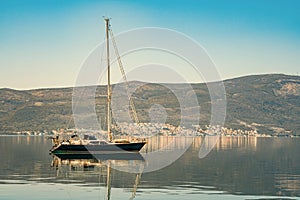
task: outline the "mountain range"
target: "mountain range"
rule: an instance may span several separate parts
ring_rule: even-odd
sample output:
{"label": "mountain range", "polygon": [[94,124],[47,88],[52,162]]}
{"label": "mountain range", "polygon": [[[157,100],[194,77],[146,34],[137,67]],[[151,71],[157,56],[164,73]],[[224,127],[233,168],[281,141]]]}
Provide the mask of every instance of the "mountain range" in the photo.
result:
{"label": "mountain range", "polygon": [[[252,75],[225,80],[223,81],[226,93],[226,117],[224,127],[236,129],[249,130],[256,130],[260,133],[273,134],[300,134],[300,76],[293,76],[281,74],[266,74],[262,75]],[[23,90],[17,90],[5,88],[0,89],[0,132],[7,132],[28,130],[37,131],[47,130],[48,131],[63,128],[74,128],[74,122],[72,116],[72,97],[74,88],[71,87],[67,88],[58,88]],[[165,117],[166,123],[178,126],[182,119],[182,112],[179,101],[174,93],[179,93],[188,99],[191,98],[191,87],[197,97],[200,114],[200,120],[199,125],[202,127],[210,123],[212,102],[211,101],[206,83],[198,83],[188,84],[184,83],[172,84],[144,83],[134,81],[129,83],[130,87],[134,85],[136,89],[131,96],[140,122],[151,122],[155,121],[155,117],[151,116],[151,112],[156,109],[160,112],[153,112],[159,115],[163,111],[160,116]],[[106,86],[97,86],[95,96],[95,109],[103,127],[105,122],[106,104]],[[126,117],[122,111],[129,104],[120,100],[116,96],[114,104],[118,114],[118,122],[123,120],[126,121]],[[124,82],[111,87],[115,88],[117,86],[125,89],[120,91],[121,96],[126,94],[125,86]],[[186,109],[193,109],[192,105]],[[186,118],[193,118],[193,115]],[[137,87],[140,83],[141,87]]]}

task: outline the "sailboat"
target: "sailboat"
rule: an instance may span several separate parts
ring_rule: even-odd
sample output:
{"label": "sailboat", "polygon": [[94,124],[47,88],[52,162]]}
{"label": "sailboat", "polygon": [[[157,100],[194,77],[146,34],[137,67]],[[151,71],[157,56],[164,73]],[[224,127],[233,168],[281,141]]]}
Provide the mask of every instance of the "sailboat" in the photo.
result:
{"label": "sailboat", "polygon": [[110,27],[109,18],[105,18],[106,30],[106,40],[107,62],[107,74],[108,78],[107,89],[107,117],[106,115],[107,121],[107,127],[108,141],[100,140],[75,140],[76,136],[71,137],[70,140],[63,141],[59,141],[58,136],[53,138],[52,139],[54,145],[50,150],[50,152],[56,155],[63,155],[70,154],[68,155],[77,154],[101,154],[122,153],[120,154],[131,152],[139,152],[143,147],[146,143],[145,141],[135,140],[136,141],[122,140],[113,140],[111,126],[112,125],[110,103],[111,105],[111,95],[110,74],[110,70],[109,47],[109,35]]}

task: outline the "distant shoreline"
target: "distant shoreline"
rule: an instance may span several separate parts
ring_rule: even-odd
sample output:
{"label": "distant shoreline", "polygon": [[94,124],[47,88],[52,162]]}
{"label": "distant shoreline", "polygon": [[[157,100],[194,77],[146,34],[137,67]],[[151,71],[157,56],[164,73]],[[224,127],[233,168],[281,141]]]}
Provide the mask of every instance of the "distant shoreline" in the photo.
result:
{"label": "distant shoreline", "polygon": [[[255,135],[217,135],[221,137],[234,138],[238,137],[247,138],[285,138],[300,138],[300,135],[286,135],[278,136],[262,134],[259,134]],[[55,136],[52,134],[38,134],[34,135],[28,134],[7,133],[0,133],[0,137],[6,136],[13,137],[48,137]],[[152,137],[158,136],[161,137],[201,137],[212,136],[216,136],[214,135],[205,134],[203,135],[185,136],[179,135],[156,135]]]}

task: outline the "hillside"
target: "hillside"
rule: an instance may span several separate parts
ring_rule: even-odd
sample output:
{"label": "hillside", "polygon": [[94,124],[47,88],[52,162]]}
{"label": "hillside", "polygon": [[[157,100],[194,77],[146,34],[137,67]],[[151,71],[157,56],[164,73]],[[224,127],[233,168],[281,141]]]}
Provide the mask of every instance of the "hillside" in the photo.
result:
{"label": "hillside", "polygon": [[[271,134],[282,133],[300,133],[300,77],[280,74],[271,74],[269,75],[256,75],[241,77],[224,81],[227,98],[227,113],[225,127],[244,129],[257,129],[258,132]],[[5,89],[0,89],[0,132],[18,131],[25,130],[51,130],[59,128],[72,128],[74,125],[72,118],[72,94],[73,88],[41,89],[20,91],[20,90]],[[135,104],[140,121],[145,122],[149,121],[149,110],[154,104],[163,105],[167,114],[167,123],[178,125],[180,121],[180,114],[179,103],[174,94],[167,88],[158,84],[149,83],[137,89],[133,95]],[[210,97],[207,88],[205,84],[191,84],[197,96],[199,102],[201,117],[200,125],[204,125],[209,124],[210,114]],[[106,92],[106,86],[98,86],[96,96],[96,105],[97,115],[103,117],[105,112],[105,96],[102,95]],[[185,84],[170,84],[171,88],[183,94],[188,98],[190,94]],[[122,102],[117,106],[122,106]]]}

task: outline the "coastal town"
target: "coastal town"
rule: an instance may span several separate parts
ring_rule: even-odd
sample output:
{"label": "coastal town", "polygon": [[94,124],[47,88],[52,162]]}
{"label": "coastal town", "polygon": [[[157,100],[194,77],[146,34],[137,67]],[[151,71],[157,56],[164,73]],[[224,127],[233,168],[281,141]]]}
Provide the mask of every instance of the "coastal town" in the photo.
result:
{"label": "coastal town", "polygon": [[[113,125],[114,135],[119,136],[135,136],[148,138],[156,135],[163,136],[190,136],[194,137],[196,136],[217,135],[229,137],[238,137],[236,136],[248,137],[300,137],[300,135],[283,133],[270,134],[260,133],[256,130],[248,130],[236,129],[224,127],[207,125],[203,127],[199,125],[193,125],[189,128],[182,126],[175,126],[170,124],[152,123],[129,123],[124,122]],[[106,131],[102,130],[98,131],[92,130],[85,130],[69,129],[64,128],[60,129],[48,131],[46,130],[40,131],[18,131],[7,133],[0,133],[0,135],[21,135],[36,136],[59,135],[66,135],[79,134],[86,135],[84,134],[95,135],[105,135]]]}

